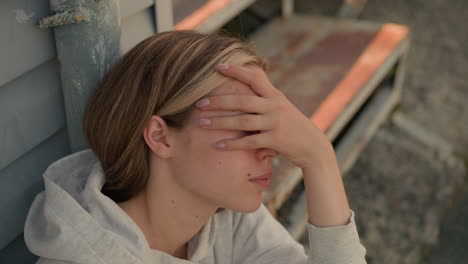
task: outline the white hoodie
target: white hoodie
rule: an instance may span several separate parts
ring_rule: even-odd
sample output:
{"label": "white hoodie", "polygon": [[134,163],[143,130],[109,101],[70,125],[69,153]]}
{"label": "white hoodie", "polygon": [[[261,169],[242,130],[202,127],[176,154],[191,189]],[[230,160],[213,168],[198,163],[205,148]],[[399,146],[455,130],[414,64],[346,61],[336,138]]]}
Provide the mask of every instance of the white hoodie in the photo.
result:
{"label": "white hoodie", "polygon": [[366,249],[361,245],[354,220],[354,211],[351,210],[350,222],[346,225],[331,227],[317,227],[307,222],[307,230],[309,238],[308,257],[303,246],[293,239],[287,231],[269,212],[263,204],[256,212],[245,214],[226,209],[212,217],[188,243],[188,260],[177,258],[162,251],[150,248],[141,230],[133,220],[112,200],[101,193],[105,178],[99,161],[91,150],[87,149],[67,156],[51,164],[44,173],[45,190],[37,195],[32,204],[25,223],[24,234],[26,245],[33,254],[41,256],[36,263],[45,264],[71,263],[86,264],[131,264],[195,263],[206,264],[255,263],[332,264],[359,264],[366,263],[365,258]]}

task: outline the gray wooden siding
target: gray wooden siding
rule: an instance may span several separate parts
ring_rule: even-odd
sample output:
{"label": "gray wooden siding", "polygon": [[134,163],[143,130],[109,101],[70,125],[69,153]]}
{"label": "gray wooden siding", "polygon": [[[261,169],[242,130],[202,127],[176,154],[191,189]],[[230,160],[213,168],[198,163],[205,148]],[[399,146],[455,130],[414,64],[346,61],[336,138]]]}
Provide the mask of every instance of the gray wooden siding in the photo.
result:
{"label": "gray wooden siding", "polygon": [[51,60],[46,63],[39,66],[15,79],[0,88],[0,128],[0,148],[8,151],[1,153],[0,165],[0,169],[2,169],[25,153],[33,148],[65,126],[65,116],[63,102],[63,97],[60,83],[59,70],[59,66],[57,60]]}
{"label": "gray wooden siding", "polygon": [[[7,0],[0,3],[0,148],[0,210],[2,214],[0,221],[0,263],[34,263],[37,257],[30,253],[26,247],[23,236],[24,222],[33,199],[44,187],[42,174],[51,163],[70,153],[62,89],[60,79],[60,71],[56,53],[53,29],[41,30],[36,25],[39,19],[50,14],[48,0]],[[125,52],[143,39],[155,33],[154,0],[120,0],[121,26],[122,26],[121,51]]]}
{"label": "gray wooden siding", "polygon": [[65,129],[62,129],[29,152],[25,154],[6,168],[0,171],[0,191],[1,195],[0,204],[0,210],[7,213],[1,219],[0,240],[0,263],[27,263],[18,261],[5,261],[8,259],[12,260],[24,258],[22,255],[30,255],[24,243],[23,233],[24,223],[30,205],[37,193],[43,190],[44,186],[42,174],[49,165],[54,161],[70,153],[67,134]]}
{"label": "gray wooden siding", "polygon": [[56,56],[55,43],[53,36],[53,30],[40,30],[34,26],[38,19],[49,14],[49,2],[42,0],[38,1],[30,0],[7,0],[0,3],[0,43],[1,47],[0,52],[0,64],[1,68],[0,75],[0,86],[18,77],[27,71],[31,70]]}
{"label": "gray wooden siding", "polygon": [[139,12],[144,9],[145,9],[154,5],[154,0],[130,0],[132,1],[126,0],[121,0],[119,1],[120,11],[120,15],[122,19],[122,20]]}
{"label": "gray wooden siding", "polygon": [[155,17],[154,6],[150,6],[137,12],[122,19],[121,30],[121,45],[120,49],[122,54],[129,50],[132,47],[142,40],[152,35],[156,32]]}

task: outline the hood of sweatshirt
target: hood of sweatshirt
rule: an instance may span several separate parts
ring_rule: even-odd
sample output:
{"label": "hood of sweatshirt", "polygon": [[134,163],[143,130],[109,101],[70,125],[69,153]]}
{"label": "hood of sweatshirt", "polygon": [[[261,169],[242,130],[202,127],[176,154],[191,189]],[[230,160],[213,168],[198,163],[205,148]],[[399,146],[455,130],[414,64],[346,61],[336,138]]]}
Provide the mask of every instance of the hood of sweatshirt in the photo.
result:
{"label": "hood of sweatshirt", "polygon": [[188,261],[176,258],[162,251],[150,248],[144,235],[138,225],[112,200],[100,192],[105,182],[105,177],[100,163],[90,148],[61,158],[50,165],[43,174],[45,189],[36,196],[29,210],[24,229],[24,239],[29,250],[34,254],[43,258],[89,264],[94,263],[190,263],[197,262],[207,256],[214,245],[216,216],[212,217],[188,243]]}

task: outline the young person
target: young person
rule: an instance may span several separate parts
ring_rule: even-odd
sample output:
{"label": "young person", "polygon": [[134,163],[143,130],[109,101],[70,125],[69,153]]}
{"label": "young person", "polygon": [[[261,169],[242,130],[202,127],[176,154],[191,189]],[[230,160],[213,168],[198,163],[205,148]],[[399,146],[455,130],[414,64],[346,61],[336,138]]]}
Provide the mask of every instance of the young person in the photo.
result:
{"label": "young person", "polygon": [[[34,199],[27,217],[24,233],[26,243],[31,252],[39,256],[38,263],[204,263],[314,263],[365,263],[365,248],[360,242],[354,219],[354,213],[349,207],[333,148],[327,137],[278,90],[268,81],[266,63],[246,44],[235,38],[192,31],[170,31],[151,36],[138,44],[121,58],[106,75],[88,102],[84,117],[84,131],[89,148],[57,160],[44,172],[45,190]],[[273,158],[280,154],[302,169],[306,189],[308,216],[307,231],[310,244],[305,250],[268,211],[262,202],[262,194],[270,180],[253,180],[271,176]],[[201,119],[210,120],[211,125],[202,125]]]}

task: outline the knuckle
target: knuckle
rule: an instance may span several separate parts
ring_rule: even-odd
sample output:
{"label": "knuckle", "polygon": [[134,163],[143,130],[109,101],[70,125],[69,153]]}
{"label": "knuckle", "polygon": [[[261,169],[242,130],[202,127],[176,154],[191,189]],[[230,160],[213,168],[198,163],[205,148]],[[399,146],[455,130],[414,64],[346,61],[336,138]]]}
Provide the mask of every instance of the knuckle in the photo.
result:
{"label": "knuckle", "polygon": [[282,137],[280,133],[275,133],[274,139],[275,137],[275,142],[278,142],[279,143],[284,141],[285,139],[286,138]]}
{"label": "knuckle", "polygon": [[279,133],[275,133],[273,132],[271,136],[272,136],[273,142],[280,142],[281,138],[280,139]]}
{"label": "knuckle", "polygon": [[264,77],[264,75],[263,71],[262,71],[258,69],[254,69],[252,73],[252,76],[254,80],[258,80]]}
{"label": "knuckle", "polygon": [[246,144],[248,148],[255,148],[257,146],[259,142],[258,143],[258,138],[256,137],[251,137],[246,140]]}
{"label": "knuckle", "polygon": [[276,105],[278,110],[283,111],[281,112],[286,111],[287,111],[289,107],[289,105],[288,105],[282,101],[279,101]]}
{"label": "knuckle", "polygon": [[209,119],[211,122],[210,127],[213,128],[214,128],[220,125],[220,120],[216,118],[209,118]]}
{"label": "knuckle", "polygon": [[275,105],[274,103],[270,103],[267,99],[262,98],[259,102],[258,104],[259,106],[259,110],[260,108],[262,112],[268,112],[275,109]]}
{"label": "knuckle", "polygon": [[250,123],[250,119],[246,116],[241,116],[239,119],[239,123],[241,127],[245,127],[249,125]]}
{"label": "knuckle", "polygon": [[244,96],[239,96],[237,97],[236,98],[236,102],[234,102],[236,106],[242,106],[247,104],[248,102],[248,98],[247,98]]}
{"label": "knuckle", "polygon": [[260,124],[264,124],[267,122],[259,115],[252,115],[251,124],[254,125],[258,126]]}
{"label": "knuckle", "polygon": [[228,119],[224,119],[225,124],[227,128],[234,128],[238,125],[235,119],[233,118],[226,118]]}

